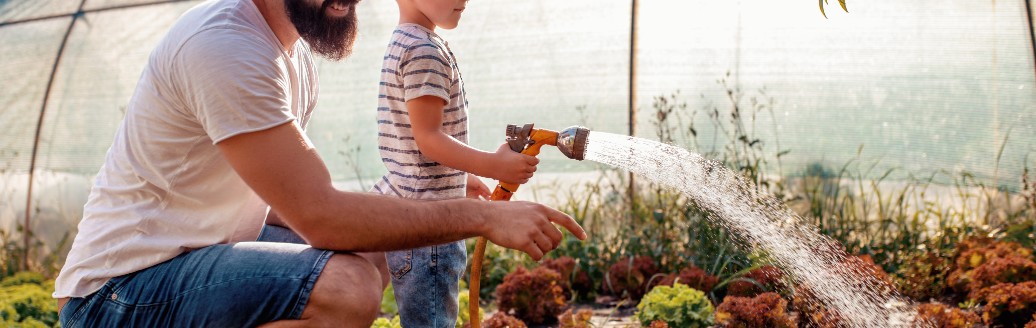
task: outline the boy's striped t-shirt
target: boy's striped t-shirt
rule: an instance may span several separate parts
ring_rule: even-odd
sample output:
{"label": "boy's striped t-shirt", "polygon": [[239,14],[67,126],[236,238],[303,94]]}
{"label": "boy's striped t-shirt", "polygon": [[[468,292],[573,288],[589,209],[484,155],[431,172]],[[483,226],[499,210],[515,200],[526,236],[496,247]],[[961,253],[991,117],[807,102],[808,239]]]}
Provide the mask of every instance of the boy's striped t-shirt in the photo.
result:
{"label": "boy's striped t-shirt", "polygon": [[446,42],[432,31],[415,24],[400,24],[393,33],[384,58],[379,91],[377,114],[379,154],[388,171],[374,186],[373,191],[385,194],[414,199],[444,199],[465,197],[466,173],[440,164],[422,154],[413,137],[406,101],[425,96],[434,96],[445,100],[441,131],[463,143],[467,143],[468,137],[467,103],[464,91],[462,78],[455,59]]}

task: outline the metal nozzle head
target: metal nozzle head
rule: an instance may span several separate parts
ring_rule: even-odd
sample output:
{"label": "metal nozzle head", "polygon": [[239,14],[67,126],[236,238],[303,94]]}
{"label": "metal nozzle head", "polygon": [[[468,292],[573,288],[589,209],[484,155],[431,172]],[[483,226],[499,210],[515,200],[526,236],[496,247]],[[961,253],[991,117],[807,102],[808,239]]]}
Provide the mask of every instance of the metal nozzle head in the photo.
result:
{"label": "metal nozzle head", "polygon": [[561,131],[558,136],[557,141],[557,148],[566,156],[572,159],[583,160],[585,154],[588,136],[590,130],[587,128],[579,126],[571,126]]}

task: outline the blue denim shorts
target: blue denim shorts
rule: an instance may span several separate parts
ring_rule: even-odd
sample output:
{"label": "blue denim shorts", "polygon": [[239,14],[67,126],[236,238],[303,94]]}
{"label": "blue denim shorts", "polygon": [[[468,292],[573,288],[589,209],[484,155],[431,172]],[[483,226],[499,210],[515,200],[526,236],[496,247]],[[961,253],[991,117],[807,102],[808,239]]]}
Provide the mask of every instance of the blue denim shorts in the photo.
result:
{"label": "blue denim shorts", "polygon": [[310,296],[316,281],[333,252],[311,248],[289,230],[273,226],[266,226],[257,242],[214,245],[184,253],[172,259],[140,271],[110,279],[99,291],[85,297],[70,299],[59,314],[62,327],[250,327],[273,321],[300,318]]}

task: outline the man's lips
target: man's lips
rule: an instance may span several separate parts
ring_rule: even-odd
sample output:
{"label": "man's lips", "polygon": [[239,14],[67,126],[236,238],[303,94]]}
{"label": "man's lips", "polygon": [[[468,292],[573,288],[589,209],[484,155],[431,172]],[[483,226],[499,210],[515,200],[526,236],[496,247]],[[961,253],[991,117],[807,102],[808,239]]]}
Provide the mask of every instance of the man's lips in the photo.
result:
{"label": "man's lips", "polygon": [[324,4],[324,7],[330,16],[338,16],[338,17],[347,15],[354,8],[357,1],[332,1]]}
{"label": "man's lips", "polygon": [[348,0],[334,0],[330,1],[326,1],[323,5],[323,9],[330,9],[341,12],[347,12],[354,8],[359,1],[353,0],[352,1]]}

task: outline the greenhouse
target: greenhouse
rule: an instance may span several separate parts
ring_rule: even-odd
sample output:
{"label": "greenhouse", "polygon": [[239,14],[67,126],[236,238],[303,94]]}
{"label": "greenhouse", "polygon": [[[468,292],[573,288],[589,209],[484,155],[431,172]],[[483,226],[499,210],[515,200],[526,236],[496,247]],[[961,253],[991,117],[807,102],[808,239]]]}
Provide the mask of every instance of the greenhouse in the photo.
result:
{"label": "greenhouse", "polygon": [[[523,253],[490,245],[483,261],[480,296],[487,327],[502,327],[508,319],[532,326],[588,327],[682,325],[648,316],[648,309],[678,295],[699,300],[693,311],[702,311],[703,326],[931,326],[1036,327],[1036,39],[1031,1],[794,1],[688,1],[494,0],[468,2],[457,29],[436,29],[452,50],[462,73],[470,113],[468,143],[475,148],[491,152],[506,142],[509,123],[559,131],[574,125],[590,130],[587,160],[577,161],[545,146],[534,176],[513,198],[542,203],[571,215],[591,235],[581,243],[570,236],[541,262]],[[203,0],[0,0],[0,101],[0,243],[0,279],[40,284],[46,302],[75,237],[86,201],[154,48],[183,14]],[[359,33],[351,56],[339,62],[316,57],[320,97],[306,132],[340,190],[367,193],[387,172],[378,151],[379,78],[387,44],[399,19],[396,1],[367,0],[355,5]],[[856,301],[820,291],[828,282],[814,279],[816,263],[796,260],[779,249],[801,247],[821,254],[817,263],[846,261],[848,284],[875,293],[876,308],[852,307]],[[34,318],[13,309],[29,299],[12,291],[0,290],[1,323],[57,323],[56,307]],[[392,326],[397,310],[387,291],[377,325]],[[785,239],[802,241],[802,245],[773,240],[767,231],[808,231]],[[770,318],[754,318],[737,309],[769,308]],[[469,321],[467,291],[463,290],[459,321]],[[534,307],[540,299],[561,300],[557,307]],[[884,317],[881,324],[848,312]],[[510,295],[525,290],[547,290],[541,294]],[[468,240],[469,263],[476,242]],[[472,283],[465,272],[462,289]],[[482,178],[491,189],[498,181]]]}

